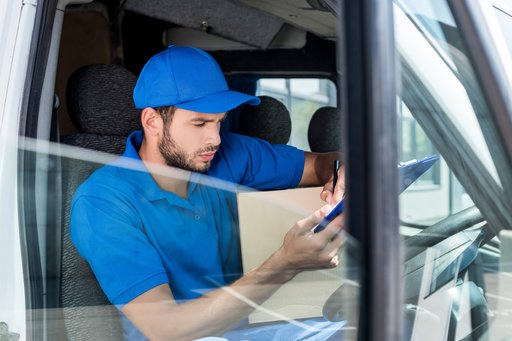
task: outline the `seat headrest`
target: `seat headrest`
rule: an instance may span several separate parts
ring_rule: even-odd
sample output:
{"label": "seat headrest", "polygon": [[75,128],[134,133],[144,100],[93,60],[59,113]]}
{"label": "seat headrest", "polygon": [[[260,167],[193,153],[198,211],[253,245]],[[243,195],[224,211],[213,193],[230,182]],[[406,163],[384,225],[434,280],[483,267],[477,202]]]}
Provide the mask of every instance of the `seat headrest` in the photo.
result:
{"label": "seat headrest", "polygon": [[73,73],[68,81],[66,92],[67,109],[72,121],[80,132],[99,135],[126,136],[134,130],[141,129],[140,118],[140,111],[135,109],[132,94],[136,81],[136,76],[122,66],[111,64],[96,64],[84,66],[78,69]]}
{"label": "seat headrest", "polygon": [[309,124],[308,133],[308,140],[311,151],[320,153],[336,151],[342,151],[342,117],[340,109],[333,107],[326,107],[328,106],[319,108],[315,111]]}
{"label": "seat headrest", "polygon": [[260,106],[244,106],[239,113],[238,130],[240,134],[246,135],[263,139],[274,144],[285,144],[289,141],[291,133],[291,121],[290,114],[285,105],[276,99],[268,96],[260,96],[261,102]]}

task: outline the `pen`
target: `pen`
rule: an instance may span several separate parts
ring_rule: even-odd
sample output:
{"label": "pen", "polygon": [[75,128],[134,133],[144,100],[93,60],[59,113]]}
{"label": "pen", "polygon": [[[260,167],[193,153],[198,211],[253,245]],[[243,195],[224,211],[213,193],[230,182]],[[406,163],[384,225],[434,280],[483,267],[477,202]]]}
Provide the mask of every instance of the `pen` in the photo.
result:
{"label": "pen", "polygon": [[341,200],[332,210],[313,230],[313,233],[317,233],[323,231],[331,221],[335,219],[338,215],[342,213],[344,208],[344,200]]}
{"label": "pen", "polygon": [[337,183],[338,177],[339,164],[339,160],[337,158],[335,161],[334,159],[333,172],[333,195],[334,193],[335,187]]}

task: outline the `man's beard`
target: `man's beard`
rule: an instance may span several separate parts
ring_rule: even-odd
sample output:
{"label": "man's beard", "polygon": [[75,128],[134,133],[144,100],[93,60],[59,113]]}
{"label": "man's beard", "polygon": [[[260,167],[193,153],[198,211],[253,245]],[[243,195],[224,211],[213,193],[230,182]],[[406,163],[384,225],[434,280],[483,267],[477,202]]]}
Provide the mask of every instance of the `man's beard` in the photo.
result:
{"label": "man's beard", "polygon": [[158,146],[160,152],[165,161],[168,166],[180,168],[188,171],[201,172],[206,172],[210,168],[211,162],[202,163],[200,166],[194,165],[194,157],[200,154],[210,152],[214,152],[218,150],[219,146],[212,146],[201,149],[191,154],[187,154],[181,147],[177,145],[170,135],[167,130],[164,130],[163,137]]}

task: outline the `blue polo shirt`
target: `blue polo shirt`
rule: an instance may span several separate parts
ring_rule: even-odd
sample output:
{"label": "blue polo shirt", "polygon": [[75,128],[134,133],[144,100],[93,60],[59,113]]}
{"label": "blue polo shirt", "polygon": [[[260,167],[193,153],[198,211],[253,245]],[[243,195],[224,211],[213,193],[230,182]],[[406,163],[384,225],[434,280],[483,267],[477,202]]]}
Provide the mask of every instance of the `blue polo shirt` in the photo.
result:
{"label": "blue polo shirt", "polygon": [[[124,154],[121,158],[95,172],[76,191],[72,201],[71,218],[71,238],[80,254],[88,261],[104,292],[113,304],[124,305],[148,290],[158,285],[168,283],[177,301],[195,298],[214,288],[227,284],[241,275],[241,267],[235,189],[224,186],[220,189],[207,185],[213,180],[200,174],[193,174],[190,180],[187,200],[160,189],[139,158],[138,153],[142,140],[142,133],[138,130],[129,136]],[[222,144],[207,175],[258,189],[274,189],[296,187],[301,179],[304,162],[304,153],[296,148],[282,145],[274,146],[264,141],[230,133],[221,133]]]}

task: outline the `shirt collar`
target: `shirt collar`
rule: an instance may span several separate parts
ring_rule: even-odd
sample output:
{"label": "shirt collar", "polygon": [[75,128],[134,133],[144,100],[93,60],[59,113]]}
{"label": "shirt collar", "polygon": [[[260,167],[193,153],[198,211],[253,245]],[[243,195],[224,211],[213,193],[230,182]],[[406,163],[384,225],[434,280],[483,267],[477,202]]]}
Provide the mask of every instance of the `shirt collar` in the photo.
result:
{"label": "shirt collar", "polygon": [[138,130],[136,130],[129,135],[126,141],[126,145],[125,150],[122,157],[126,157],[135,159],[141,161],[138,151],[142,145],[143,137],[142,131]]}

